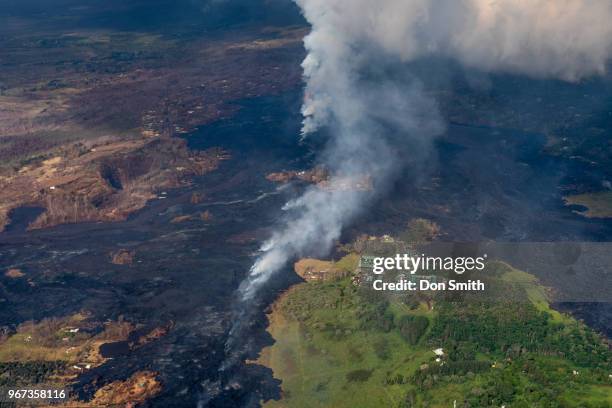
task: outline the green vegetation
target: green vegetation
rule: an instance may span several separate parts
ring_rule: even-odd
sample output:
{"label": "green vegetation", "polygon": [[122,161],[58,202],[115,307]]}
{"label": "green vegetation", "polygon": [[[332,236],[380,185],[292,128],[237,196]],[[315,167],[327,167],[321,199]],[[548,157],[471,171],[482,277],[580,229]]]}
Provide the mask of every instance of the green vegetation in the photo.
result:
{"label": "green vegetation", "polygon": [[99,347],[105,343],[125,340],[135,327],[126,321],[108,322],[104,324],[91,320],[89,313],[78,313],[73,315],[62,317],[50,317],[37,322],[33,321],[24,322],[17,327],[16,331],[0,338],[0,386],[31,386],[35,384],[65,384],[71,381],[80,373],[102,364],[107,360],[99,354]]}
{"label": "green vegetation", "polygon": [[602,192],[582,194],[565,197],[565,201],[567,205],[578,205],[586,207],[586,211],[577,211],[578,213],[587,217],[596,218],[607,218],[612,217],[612,191],[604,191]]}
{"label": "green vegetation", "polygon": [[[367,285],[355,286],[349,277],[334,281],[304,283],[294,288],[279,300],[271,317],[270,332],[277,342],[263,352],[260,362],[271,367],[277,377],[283,381],[283,400],[266,402],[266,406],[350,407],[452,407],[456,400],[457,407],[519,407],[564,408],[574,407],[595,408],[612,406],[612,354],[604,340],[583,324],[549,308],[545,290],[533,276],[500,263],[492,265],[488,284],[505,295],[493,300],[484,298],[418,294],[386,296],[368,289]],[[434,353],[440,347],[444,355]]]}
{"label": "green vegetation", "polygon": [[359,263],[359,255],[354,253],[350,253],[342,258],[338,261],[334,263],[335,268],[343,272],[352,273],[355,269]]}
{"label": "green vegetation", "polygon": [[25,362],[0,362],[0,387],[21,386],[31,386],[34,384],[39,384],[45,382],[57,372],[66,369],[66,363],[62,361],[29,361]]}
{"label": "green vegetation", "polygon": [[398,326],[398,330],[402,336],[409,344],[414,345],[418,344],[419,340],[425,332],[429,324],[429,319],[423,316],[404,315],[400,318]]}

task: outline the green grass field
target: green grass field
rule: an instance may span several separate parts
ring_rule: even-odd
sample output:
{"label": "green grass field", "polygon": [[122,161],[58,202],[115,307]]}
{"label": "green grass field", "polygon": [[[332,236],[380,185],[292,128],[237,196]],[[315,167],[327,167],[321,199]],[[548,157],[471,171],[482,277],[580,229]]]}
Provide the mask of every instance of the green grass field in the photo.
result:
{"label": "green grass field", "polygon": [[[406,296],[381,297],[377,294],[354,286],[348,278],[331,282],[303,283],[292,289],[278,301],[271,317],[270,331],[277,343],[265,350],[259,362],[272,367],[275,377],[282,380],[283,398],[279,401],[267,401],[266,407],[453,407],[456,400],[459,407],[611,407],[612,389],[610,352],[600,337],[572,318],[551,309],[545,291],[533,276],[500,263],[494,269],[496,284],[524,292],[517,302],[505,300],[493,303],[476,301],[450,302],[441,298],[411,299]],[[440,346],[446,355],[438,362],[433,350]]]}

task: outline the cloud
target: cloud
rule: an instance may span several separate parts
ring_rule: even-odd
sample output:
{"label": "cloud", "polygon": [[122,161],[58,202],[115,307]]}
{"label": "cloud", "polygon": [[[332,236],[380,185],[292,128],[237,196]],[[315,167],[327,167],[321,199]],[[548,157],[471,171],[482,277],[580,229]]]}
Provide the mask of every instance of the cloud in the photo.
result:
{"label": "cloud", "polygon": [[390,59],[406,62],[429,56],[443,57],[453,59],[470,68],[527,75],[538,78],[556,78],[571,81],[605,72],[612,48],[612,2],[605,0],[314,0],[297,0],[306,18],[312,25],[312,31],[304,41],[309,54],[303,64],[309,98],[302,111],[306,117],[304,131],[311,132],[328,121],[332,112],[331,105],[336,103],[333,87],[349,87],[361,68]]}

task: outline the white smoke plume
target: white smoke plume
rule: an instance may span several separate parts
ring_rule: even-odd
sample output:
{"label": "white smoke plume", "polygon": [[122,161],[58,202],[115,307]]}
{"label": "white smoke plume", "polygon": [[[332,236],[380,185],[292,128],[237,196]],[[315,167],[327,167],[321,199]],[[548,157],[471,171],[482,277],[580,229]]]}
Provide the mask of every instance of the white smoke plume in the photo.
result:
{"label": "white smoke plume", "polygon": [[[574,81],[586,76],[604,73],[612,47],[612,2],[604,0],[295,0],[313,29],[304,41],[308,54],[303,63],[306,90],[303,131],[306,135],[324,126],[329,126],[333,136],[321,160],[338,175],[370,175],[379,186],[401,160],[396,145],[385,131],[405,137],[404,143],[413,144],[416,152],[420,152],[423,143],[442,130],[433,101],[425,97],[414,80],[390,83],[372,73],[388,64],[407,62],[431,55],[453,59],[468,67],[489,71],[498,71]],[[263,253],[253,266],[250,275],[239,290],[244,300],[252,298],[260,286],[291,259],[314,250],[325,250],[339,237],[342,227],[363,206],[364,194],[324,191],[313,187],[292,205],[293,217],[262,247]],[[376,77],[368,82],[367,75]]]}
{"label": "white smoke plume", "polygon": [[[326,188],[311,186],[301,197],[286,204],[287,222],[261,248],[262,254],[252,266],[249,277],[241,284],[240,291],[243,300],[250,300],[270,277],[295,257],[323,255],[340,236],[343,226],[364,208],[366,202],[385,186],[386,181],[397,168],[407,150],[396,146],[399,137],[418,154],[426,149],[432,136],[444,130],[433,101],[425,97],[417,83],[413,82],[400,89],[382,82],[373,87],[368,81],[346,81],[332,84],[334,99],[340,104],[333,107],[333,118],[329,123],[333,135],[320,159],[334,176]],[[371,191],[355,187],[365,179],[372,180],[375,190]]]}
{"label": "white smoke plume", "polygon": [[296,0],[313,29],[304,42],[310,54],[303,63],[309,97],[304,106],[303,112],[306,117],[304,127],[306,133],[316,130],[321,125],[327,123],[337,103],[342,103],[334,92],[335,84],[349,82],[360,65],[377,64],[376,55],[394,56],[403,62],[429,56],[449,57],[468,67],[486,71],[498,71],[528,75],[537,78],[557,78],[573,82],[585,76],[604,73],[612,49],[612,2],[605,0],[326,0]]}
{"label": "white smoke plume", "polygon": [[[434,136],[442,132],[444,127],[435,104],[422,90],[407,68],[409,62],[428,57],[445,58],[474,69],[574,81],[604,72],[612,49],[612,2],[608,0],[295,0],[313,29],[304,41],[308,54],[303,63],[306,90],[302,112],[304,116],[303,129],[304,136],[323,127],[329,131],[331,137],[320,159],[337,178],[368,176],[372,178],[377,191],[383,189],[408,159],[418,163]],[[340,234],[343,227],[365,207],[371,194],[345,190],[333,191],[310,187],[304,195],[288,205],[288,217],[284,224],[262,248],[262,252],[238,291],[243,304],[248,304],[270,278],[294,258],[328,251]],[[233,331],[234,336],[243,322],[238,322]]]}

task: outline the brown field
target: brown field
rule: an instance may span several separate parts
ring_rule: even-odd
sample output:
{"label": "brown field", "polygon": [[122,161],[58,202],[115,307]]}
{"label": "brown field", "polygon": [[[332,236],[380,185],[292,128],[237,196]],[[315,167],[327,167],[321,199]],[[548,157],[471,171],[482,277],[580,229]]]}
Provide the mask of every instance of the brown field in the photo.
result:
{"label": "brown field", "polygon": [[332,280],[343,276],[346,272],[334,265],[334,262],[308,258],[297,261],[294,265],[294,270],[298,275],[307,281],[321,281]]}
{"label": "brown field", "polygon": [[0,61],[12,61],[1,65],[2,75],[0,91],[0,231],[9,223],[11,210],[23,206],[39,206],[46,210],[29,228],[41,228],[72,222],[122,220],[154,198],[158,190],[179,187],[189,182],[191,176],[213,171],[221,160],[229,157],[225,152],[215,151],[201,153],[189,151],[182,139],[175,137],[192,131],[198,127],[232,115],[240,108],[236,101],[245,98],[281,93],[300,84],[300,68],[293,63],[301,57],[303,28],[265,28],[235,30],[220,38],[195,37],[180,41],[158,34],[88,30],[69,32],[37,31],[35,26],[0,37]]}
{"label": "brown field", "polygon": [[63,378],[72,378],[81,372],[85,366],[93,367],[98,366],[106,361],[99,353],[99,348],[103,343],[125,340],[131,331],[136,328],[126,322],[108,322],[100,334],[93,336],[84,331],[90,324],[87,320],[87,314],[76,314],[76,315],[59,318],[50,318],[37,322],[26,322],[21,324],[12,335],[6,337],[0,344],[0,362],[17,361],[65,361],[80,368],[70,367],[67,372],[56,374]]}
{"label": "brown field", "polygon": [[566,205],[578,205],[586,207],[586,210],[582,211],[575,211],[579,214],[589,218],[608,218],[612,217],[612,192],[608,191],[603,192],[590,193],[568,196],[564,198]]}
{"label": "brown field", "polygon": [[115,381],[100,388],[96,391],[93,398],[89,401],[72,400],[61,404],[54,404],[48,408],[78,408],[119,407],[133,407],[143,403],[158,394],[162,389],[162,384],[158,378],[158,373],[150,371],[140,371],[123,381]]}
{"label": "brown field", "polygon": [[105,140],[103,144],[91,144],[86,147],[67,149],[58,155],[34,165],[23,166],[19,171],[0,178],[0,229],[9,222],[10,210],[25,205],[43,207],[46,211],[31,224],[30,228],[42,228],[60,224],[87,221],[112,221],[123,220],[131,213],[142,208],[146,202],[156,197],[157,190],[180,187],[187,184],[192,176],[199,175],[215,170],[221,161],[229,157],[226,153],[217,149],[201,152],[189,152],[183,139],[155,137],[132,140]]}
{"label": "brown field", "polygon": [[24,274],[20,269],[19,269],[14,268],[10,269],[5,272],[5,276],[13,279],[17,279],[25,276],[25,272]]}

